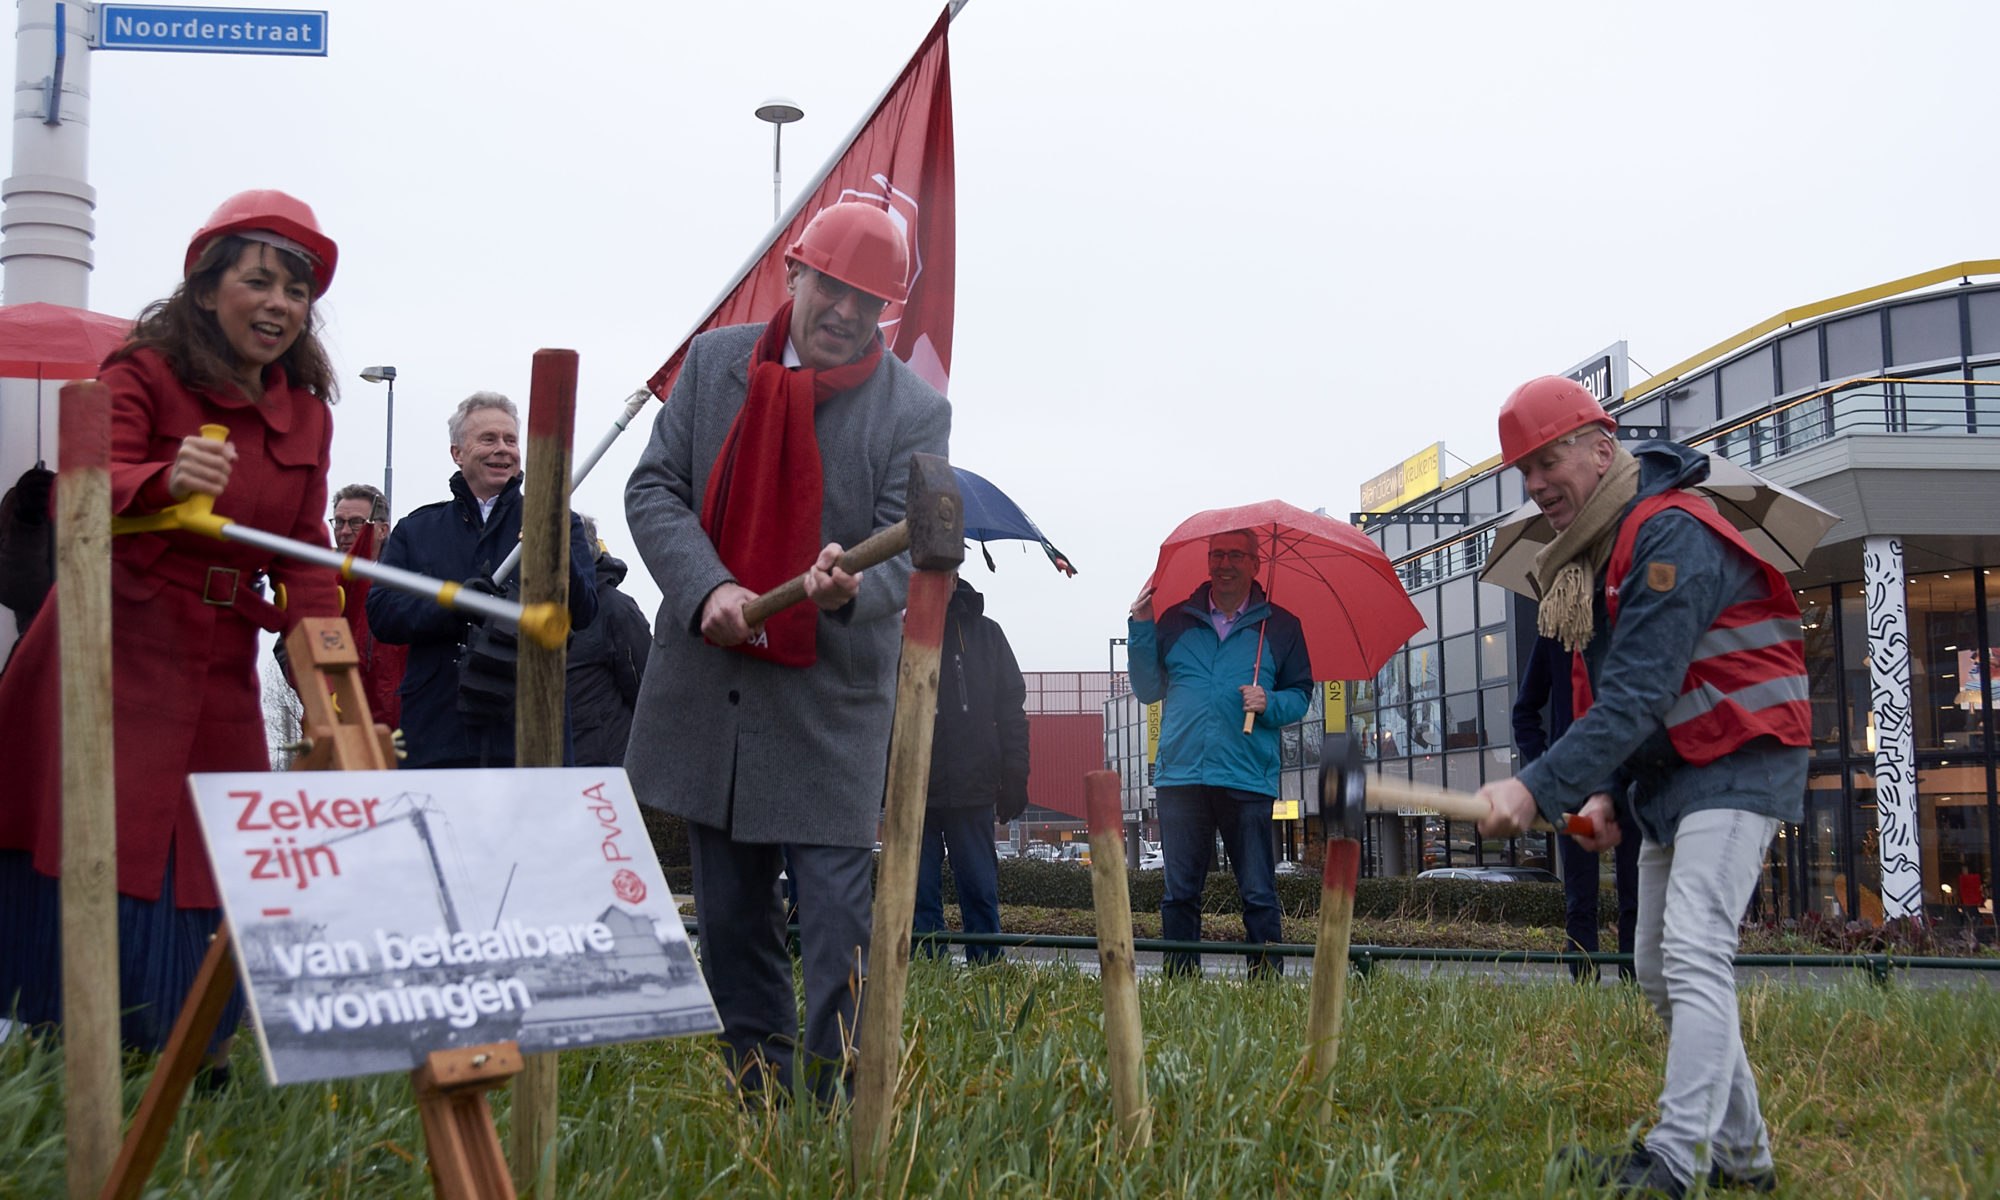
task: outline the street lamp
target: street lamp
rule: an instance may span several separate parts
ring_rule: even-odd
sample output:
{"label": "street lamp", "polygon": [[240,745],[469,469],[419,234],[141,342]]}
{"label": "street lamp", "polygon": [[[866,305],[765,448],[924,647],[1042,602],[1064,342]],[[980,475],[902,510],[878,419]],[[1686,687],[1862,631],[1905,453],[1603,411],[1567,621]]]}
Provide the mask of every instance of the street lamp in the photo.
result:
{"label": "street lamp", "polygon": [[397,376],[396,367],[384,365],[367,368],[361,372],[361,378],[372,383],[387,383],[387,425],[385,441],[385,466],[383,491],[384,497],[385,519],[392,511],[393,437],[393,416],[394,382]]}
{"label": "street lamp", "polygon": [[804,114],[802,109],[787,99],[780,97],[772,97],[754,111],[757,118],[772,124],[774,132],[774,180],[773,219],[775,224],[781,214],[781,136],[783,124],[799,121]]}

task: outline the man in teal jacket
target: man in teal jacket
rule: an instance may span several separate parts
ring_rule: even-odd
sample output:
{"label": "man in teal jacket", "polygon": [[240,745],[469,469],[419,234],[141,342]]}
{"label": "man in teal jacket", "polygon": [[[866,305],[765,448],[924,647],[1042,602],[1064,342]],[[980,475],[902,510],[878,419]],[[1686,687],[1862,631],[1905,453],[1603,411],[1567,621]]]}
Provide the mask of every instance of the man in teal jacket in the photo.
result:
{"label": "man in teal jacket", "polygon": [[[1218,833],[1235,868],[1249,943],[1282,941],[1271,822],[1278,781],[1280,729],[1302,718],[1309,705],[1312,674],[1302,628],[1295,615],[1269,602],[1257,580],[1260,558],[1256,537],[1246,530],[1211,537],[1208,554],[1210,582],[1156,620],[1150,586],[1133,603],[1127,628],[1132,691],[1145,704],[1164,700],[1155,779],[1165,873],[1162,925],[1165,939],[1200,942],[1200,902]],[[1163,962],[1169,974],[1199,974],[1200,955],[1171,952]],[[1252,975],[1282,973],[1281,960],[1254,954],[1248,960]],[[1254,718],[1245,733],[1245,713]]]}

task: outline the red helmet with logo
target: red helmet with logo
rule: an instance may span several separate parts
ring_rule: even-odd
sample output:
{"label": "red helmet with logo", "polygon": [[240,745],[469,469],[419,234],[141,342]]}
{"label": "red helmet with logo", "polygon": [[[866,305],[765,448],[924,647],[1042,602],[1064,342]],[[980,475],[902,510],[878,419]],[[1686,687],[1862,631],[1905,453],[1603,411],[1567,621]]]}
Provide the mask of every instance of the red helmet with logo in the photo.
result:
{"label": "red helmet with logo", "polygon": [[902,228],[885,210],[870,203],[849,201],[822,208],[785,256],[874,297],[900,303],[907,299],[909,254]]}
{"label": "red helmet with logo", "polygon": [[1561,376],[1541,376],[1518,386],[1503,404],[1498,421],[1503,461],[1514,466],[1538,448],[1592,424],[1601,424],[1609,434],[1618,427],[1592,393],[1577,381]]}
{"label": "red helmet with logo", "polygon": [[334,273],[338,254],[335,241],[323,234],[309,205],[283,192],[267,188],[242,192],[224,201],[191,239],[184,262],[184,276],[192,272],[202,252],[217,238],[233,234],[244,236],[276,235],[271,244],[301,253],[312,264],[315,298],[326,293]]}

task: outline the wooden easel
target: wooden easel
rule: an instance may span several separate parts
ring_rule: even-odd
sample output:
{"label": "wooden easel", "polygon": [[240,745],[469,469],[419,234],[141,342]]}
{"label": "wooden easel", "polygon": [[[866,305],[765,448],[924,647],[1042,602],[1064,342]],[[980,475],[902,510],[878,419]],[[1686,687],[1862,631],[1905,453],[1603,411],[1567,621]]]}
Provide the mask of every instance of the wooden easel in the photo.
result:
{"label": "wooden easel", "polygon": [[[428,1151],[435,1194],[442,1200],[514,1200],[515,1194],[485,1095],[523,1070],[518,1044],[509,1041],[431,1053],[411,1074]],[[359,673],[359,658],[344,618],[304,619],[285,641],[295,679],[299,679],[307,747],[292,769],[379,770],[394,768],[397,759],[389,729],[373,721]],[[237,979],[226,922],[213,938],[99,1200],[138,1200],[160,1154]]]}

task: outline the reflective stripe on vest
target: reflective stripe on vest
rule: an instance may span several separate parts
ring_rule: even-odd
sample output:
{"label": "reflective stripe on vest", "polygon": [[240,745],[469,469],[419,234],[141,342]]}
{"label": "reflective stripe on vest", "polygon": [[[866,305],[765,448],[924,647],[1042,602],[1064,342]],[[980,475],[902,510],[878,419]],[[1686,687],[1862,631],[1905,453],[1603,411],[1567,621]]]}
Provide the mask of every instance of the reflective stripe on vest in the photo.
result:
{"label": "reflective stripe on vest", "polygon": [[[1760,565],[1768,595],[1727,607],[1697,641],[1679,696],[1665,717],[1665,725],[1676,751],[1690,764],[1705,766],[1759,736],[1771,736],[1788,747],[1810,745],[1810,688],[1804,661],[1800,609],[1782,573],[1759,557],[1738,531],[1706,502],[1677,488],[1639,502],[1623,520],[1605,573],[1607,614],[1615,628],[1620,586],[1630,574],[1638,530],[1647,519],[1671,507],[1686,511]],[[1575,708],[1579,719],[1590,704],[1586,678]],[[1575,675],[1583,676],[1581,653],[1577,655]]]}

